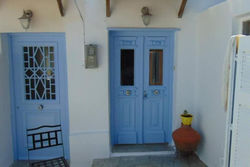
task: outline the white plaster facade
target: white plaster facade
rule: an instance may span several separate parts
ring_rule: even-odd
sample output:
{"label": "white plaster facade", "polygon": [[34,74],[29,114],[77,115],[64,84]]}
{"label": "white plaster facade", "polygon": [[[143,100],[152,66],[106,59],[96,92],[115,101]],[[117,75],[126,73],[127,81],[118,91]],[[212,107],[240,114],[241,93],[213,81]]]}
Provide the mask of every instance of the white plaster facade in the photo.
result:
{"label": "white plaster facade", "polygon": [[[35,13],[29,32],[66,32],[67,63],[68,69],[68,80],[70,135],[70,146],[71,166],[75,167],[82,166],[90,166],[93,159],[98,158],[105,158],[110,156],[109,111],[109,79],[108,72],[109,68],[108,55],[108,27],[127,27],[134,28],[143,27],[140,10],[144,6],[148,6],[153,14],[150,28],[180,28],[176,35],[174,85],[173,130],[180,126],[179,115],[185,108],[195,115],[193,127],[202,134],[202,142],[198,150],[199,157],[209,166],[216,167],[222,166],[225,138],[226,114],[223,108],[222,95],[223,81],[223,62],[226,55],[227,41],[233,33],[233,25],[238,23],[236,17],[250,13],[250,6],[248,0],[229,0],[200,13],[192,7],[195,3],[188,4],[182,19],[177,18],[180,1],[168,0],[120,0],[112,1],[112,15],[109,19],[105,17],[105,1],[95,0],[77,0],[85,21],[85,35],[86,43],[96,43],[99,47],[99,67],[95,69],[85,69],[83,63],[84,52],[83,33],[83,25],[73,0],[65,1],[66,16],[61,18],[57,6],[56,1],[46,0],[35,2],[31,0],[14,1],[5,0],[0,2],[0,33],[24,32],[17,19],[22,13],[22,9],[30,9]],[[0,137],[0,143],[11,146],[10,108],[9,91],[9,75],[8,71],[1,70],[0,105],[0,121],[0,125],[0,134],[6,134],[5,137]],[[12,163],[13,157],[12,148],[6,149],[0,146],[0,166]],[[1,69],[8,69],[8,54],[0,51]],[[3,125],[8,125],[8,128],[1,129]]]}

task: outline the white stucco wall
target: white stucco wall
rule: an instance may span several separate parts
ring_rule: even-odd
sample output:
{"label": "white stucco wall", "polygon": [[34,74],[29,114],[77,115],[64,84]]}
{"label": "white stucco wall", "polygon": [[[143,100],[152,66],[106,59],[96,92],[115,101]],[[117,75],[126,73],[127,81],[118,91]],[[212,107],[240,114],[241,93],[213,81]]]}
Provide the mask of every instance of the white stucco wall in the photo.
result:
{"label": "white stucco wall", "polygon": [[223,3],[206,11],[199,16],[198,46],[197,79],[196,93],[197,91],[196,100],[196,106],[198,123],[196,127],[202,135],[202,141],[198,152],[200,157],[208,166],[221,167],[223,160],[225,136],[226,116],[226,112],[224,111],[223,98],[222,99],[223,91],[223,80],[224,60],[227,53],[227,47],[228,41],[232,33],[232,19],[229,5]]}
{"label": "white stucco wall", "polygon": [[250,9],[249,4],[249,0],[228,0],[228,1],[211,8],[200,14],[198,21],[197,46],[197,66],[196,99],[197,123],[196,127],[202,135],[202,141],[198,151],[200,157],[208,166],[219,167],[223,166],[223,161],[225,141],[226,116],[227,114],[224,109],[223,96],[224,72],[224,61],[227,54],[227,47],[230,36],[242,32],[239,30],[241,18],[249,15]]}
{"label": "white stucco wall", "polygon": [[13,161],[12,142],[11,120],[10,103],[9,74],[9,70],[8,49],[8,40],[7,36],[3,35],[0,35],[0,79],[1,77],[0,84],[0,135],[0,144],[1,142],[0,151],[0,166],[3,166],[2,167],[11,165],[12,161]]}

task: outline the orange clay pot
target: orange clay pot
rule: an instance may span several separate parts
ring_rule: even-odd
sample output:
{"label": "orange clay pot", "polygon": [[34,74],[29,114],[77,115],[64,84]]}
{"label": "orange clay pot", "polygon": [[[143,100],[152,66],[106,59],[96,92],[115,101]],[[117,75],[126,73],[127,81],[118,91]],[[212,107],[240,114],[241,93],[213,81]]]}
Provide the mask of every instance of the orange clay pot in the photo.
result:
{"label": "orange clay pot", "polygon": [[182,153],[191,153],[196,150],[197,147],[200,141],[200,137],[199,133],[192,128],[191,125],[185,125],[181,124],[183,125],[178,129],[173,132],[172,136],[176,146],[177,150]]}

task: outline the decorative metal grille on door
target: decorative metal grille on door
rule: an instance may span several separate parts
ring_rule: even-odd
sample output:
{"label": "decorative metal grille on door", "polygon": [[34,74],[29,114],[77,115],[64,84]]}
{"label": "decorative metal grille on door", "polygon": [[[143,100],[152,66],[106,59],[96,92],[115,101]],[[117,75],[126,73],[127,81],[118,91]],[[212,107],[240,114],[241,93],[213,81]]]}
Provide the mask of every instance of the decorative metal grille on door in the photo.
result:
{"label": "decorative metal grille on door", "polygon": [[25,86],[25,99],[28,100],[55,100],[56,98],[55,77],[55,68],[54,47],[52,46],[26,46],[28,47],[23,47],[24,67],[25,76],[24,74]]}

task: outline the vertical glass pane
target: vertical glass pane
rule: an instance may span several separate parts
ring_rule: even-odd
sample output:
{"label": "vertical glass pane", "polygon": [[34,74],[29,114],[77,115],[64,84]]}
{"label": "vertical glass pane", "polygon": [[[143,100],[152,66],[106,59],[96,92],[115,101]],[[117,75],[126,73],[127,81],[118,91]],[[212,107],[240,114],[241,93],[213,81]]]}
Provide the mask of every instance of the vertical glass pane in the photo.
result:
{"label": "vertical glass pane", "polygon": [[130,85],[134,85],[134,50],[132,49],[122,49],[121,52],[121,85],[125,85],[123,86]]}
{"label": "vertical glass pane", "polygon": [[155,49],[157,50],[150,50],[149,65],[149,84],[152,85],[162,85],[163,77],[163,50],[159,49]]}

